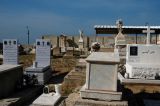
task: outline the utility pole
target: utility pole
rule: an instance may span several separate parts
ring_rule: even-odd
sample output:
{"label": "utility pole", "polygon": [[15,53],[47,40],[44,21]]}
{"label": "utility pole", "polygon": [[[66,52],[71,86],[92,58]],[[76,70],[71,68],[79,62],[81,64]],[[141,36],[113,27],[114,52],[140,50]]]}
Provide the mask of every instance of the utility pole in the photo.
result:
{"label": "utility pole", "polygon": [[28,26],[25,28],[27,28],[27,32],[28,38],[28,46],[29,44],[29,36],[30,32]]}

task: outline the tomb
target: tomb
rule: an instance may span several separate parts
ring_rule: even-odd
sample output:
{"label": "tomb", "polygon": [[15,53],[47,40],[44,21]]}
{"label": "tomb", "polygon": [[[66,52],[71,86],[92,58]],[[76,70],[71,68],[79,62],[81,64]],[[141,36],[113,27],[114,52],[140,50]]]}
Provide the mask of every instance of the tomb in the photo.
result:
{"label": "tomb", "polygon": [[158,79],[156,78],[160,76],[160,59],[159,61],[160,55],[159,56],[160,50],[160,46],[158,45],[151,45],[150,42],[150,33],[153,33],[154,31],[155,30],[150,30],[150,28],[148,25],[147,30],[142,31],[146,33],[147,33],[147,44],[145,45],[139,45],[141,44],[134,45],[128,44],[127,47],[126,65],[126,74],[128,74],[128,77],[131,78],[150,79]]}
{"label": "tomb", "polygon": [[56,106],[57,103],[61,97],[61,85],[60,84],[56,84],[55,87],[55,92],[49,92],[49,87],[47,86],[44,87],[43,94],[38,97],[32,104],[31,106]]}
{"label": "tomb", "polygon": [[128,44],[127,47],[126,65],[126,71],[128,75],[129,73],[129,78],[133,78],[148,79],[155,79],[157,78],[155,77],[160,75],[160,59],[159,61],[160,55],[160,46],[156,45],[144,45]]}
{"label": "tomb", "polygon": [[80,92],[81,97],[84,98],[92,99],[105,100],[109,101],[112,100],[121,100],[122,93],[121,92],[117,92],[117,73],[118,65],[120,61],[118,52],[112,53],[114,52],[107,52],[109,53],[101,52],[93,52],[87,57],[86,62],[87,60],[86,73],[86,82],[84,86],[82,88]]}
{"label": "tomb", "polygon": [[[150,44],[150,32],[154,33],[150,29],[150,27],[147,27],[147,43],[146,45],[144,44],[129,44],[127,45],[126,64],[126,72],[124,76],[122,73],[118,73],[118,77],[122,85],[123,83],[124,87],[130,90],[135,94],[145,91],[147,93],[151,93],[160,92],[159,88],[160,82],[160,59],[159,61],[160,55],[160,46],[158,45]],[[146,32],[146,31],[142,31],[145,32]]]}
{"label": "tomb", "polygon": [[25,69],[25,75],[26,75],[31,78],[34,82],[32,83],[35,84],[42,85],[46,83],[51,77],[52,76],[50,64],[51,47],[50,42],[49,40],[37,39],[36,42],[36,59],[32,66]]}
{"label": "tomb", "polygon": [[18,65],[18,47],[17,43],[18,44],[16,39],[4,39],[3,42],[3,63],[4,64],[0,65],[0,98],[2,98],[6,97],[10,95],[21,86],[22,86],[23,69],[21,65]]}

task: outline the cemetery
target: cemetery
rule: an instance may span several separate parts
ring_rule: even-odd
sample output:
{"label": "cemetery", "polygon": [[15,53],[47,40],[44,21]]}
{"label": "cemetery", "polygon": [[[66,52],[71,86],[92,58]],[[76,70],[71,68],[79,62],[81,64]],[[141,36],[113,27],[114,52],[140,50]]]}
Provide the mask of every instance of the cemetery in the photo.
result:
{"label": "cemetery", "polygon": [[[96,106],[94,105],[103,106],[151,106],[148,104],[160,104],[160,54],[160,45],[158,45],[158,36],[160,33],[160,26],[124,26],[123,20],[117,20],[116,25],[95,25],[94,28],[96,32],[96,36],[94,38],[85,36],[83,31],[79,30],[78,40],[72,37],[62,34],[58,38],[50,39],[44,36],[40,39],[36,39],[34,46],[26,47],[22,50],[31,51],[24,55],[20,54],[19,51],[18,39],[3,39],[3,48],[2,61],[0,67],[0,105],[13,106],[21,106],[25,105],[36,106]],[[98,34],[115,34],[114,38],[110,41],[112,45],[105,44],[109,37],[102,37]],[[135,34],[134,38],[134,39],[129,40],[129,34]],[[143,34],[144,36],[139,40],[138,34]]]}

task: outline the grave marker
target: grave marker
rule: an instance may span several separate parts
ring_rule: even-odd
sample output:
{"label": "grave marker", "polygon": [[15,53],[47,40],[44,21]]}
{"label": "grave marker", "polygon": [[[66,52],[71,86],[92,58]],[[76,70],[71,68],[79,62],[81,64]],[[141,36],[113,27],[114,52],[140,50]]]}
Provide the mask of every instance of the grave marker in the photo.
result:
{"label": "grave marker", "polygon": [[113,53],[111,52],[106,52],[108,53],[102,52],[95,52],[91,53],[86,60],[87,61],[86,76],[86,84],[82,87],[81,92],[81,97],[83,98],[87,98],[103,100],[120,100],[121,98],[122,93],[121,92],[117,92],[117,74],[118,64],[120,61],[119,55],[118,52]]}
{"label": "grave marker", "polygon": [[126,71],[129,75],[129,78],[136,78],[151,79],[155,79],[156,74],[160,75],[160,46],[156,45],[144,45],[132,44],[128,44],[127,47],[126,65]]}
{"label": "grave marker", "polygon": [[16,44],[18,44],[16,39],[4,39],[3,42],[3,64],[7,64],[16,65],[18,64],[18,45]]}
{"label": "grave marker", "polygon": [[39,67],[44,67],[50,65],[50,61],[51,49],[51,45],[49,40],[39,39],[37,39],[36,42],[36,61],[38,65],[36,66]]}
{"label": "grave marker", "polygon": [[154,30],[150,30],[150,25],[149,27],[148,25],[147,30],[143,30],[143,33],[147,33],[147,40],[146,44],[150,44],[150,33],[155,33],[155,31]]}

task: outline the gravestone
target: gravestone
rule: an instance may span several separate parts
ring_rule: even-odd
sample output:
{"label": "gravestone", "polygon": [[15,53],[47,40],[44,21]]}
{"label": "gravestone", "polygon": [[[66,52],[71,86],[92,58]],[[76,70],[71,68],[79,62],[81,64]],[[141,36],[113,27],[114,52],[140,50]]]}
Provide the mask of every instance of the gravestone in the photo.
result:
{"label": "gravestone", "polygon": [[104,52],[94,52],[90,54],[86,60],[87,61],[86,74],[86,82],[84,86],[82,88],[80,92],[82,98],[96,99],[103,100],[120,100],[121,98],[122,93],[121,92],[117,92],[117,75],[118,65],[120,61],[118,52],[113,53],[111,52],[106,53]]}
{"label": "gravestone", "polygon": [[123,24],[122,20],[117,20],[116,25],[117,23],[118,32],[117,36],[115,38],[115,45],[116,49],[117,47],[123,45],[121,46],[126,45],[126,40],[124,35],[122,34],[123,28],[122,29]]}
{"label": "gravestone", "polygon": [[51,45],[49,40],[47,40],[37,39],[36,42],[36,57],[37,67],[42,67],[49,66],[50,65],[50,61],[52,60],[50,60],[51,52]]}
{"label": "gravestone", "polygon": [[146,45],[132,44],[128,44],[127,47],[126,64],[126,71],[128,75],[129,73],[129,78],[133,78],[148,79],[155,79],[158,74],[159,77],[160,73],[160,46],[156,45]]}
{"label": "gravestone", "polygon": [[65,53],[66,51],[66,40],[67,36],[62,34],[61,36],[60,34],[60,43],[59,41],[60,45],[59,43],[61,49],[61,53]]}
{"label": "gravestone", "polygon": [[51,71],[50,63],[51,47],[50,40],[44,39],[37,39],[36,42],[36,60],[37,61],[33,62],[33,66],[29,67],[25,69],[25,74],[33,80],[32,82],[34,82],[31,84],[35,85],[33,84],[38,85],[42,85],[46,83],[51,77],[52,76]]}
{"label": "gravestone", "polygon": [[81,50],[85,47],[84,46],[83,33],[83,31],[79,30],[80,36],[78,43],[80,43],[78,45],[80,50]]}
{"label": "gravestone", "polygon": [[21,86],[22,85],[23,69],[21,65],[18,65],[18,47],[17,43],[18,44],[16,39],[4,39],[3,42],[3,63],[4,64],[0,65],[0,98],[6,97],[10,95],[16,90],[17,90],[17,86]]}
{"label": "gravestone", "polygon": [[16,44],[18,44],[16,39],[4,39],[3,42],[3,64],[8,64],[17,65],[18,63],[18,45]]}
{"label": "gravestone", "polygon": [[126,39],[122,32],[123,30],[122,25],[123,27],[123,23],[122,20],[117,20],[116,25],[117,23],[118,32],[117,36],[115,38],[115,49],[117,49],[119,53],[120,57],[120,59],[124,59],[126,56]]}
{"label": "gravestone", "polygon": [[158,36],[157,45],[160,45],[160,33]]}

